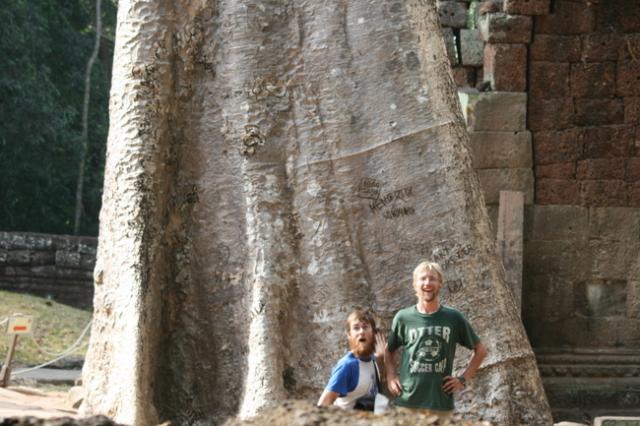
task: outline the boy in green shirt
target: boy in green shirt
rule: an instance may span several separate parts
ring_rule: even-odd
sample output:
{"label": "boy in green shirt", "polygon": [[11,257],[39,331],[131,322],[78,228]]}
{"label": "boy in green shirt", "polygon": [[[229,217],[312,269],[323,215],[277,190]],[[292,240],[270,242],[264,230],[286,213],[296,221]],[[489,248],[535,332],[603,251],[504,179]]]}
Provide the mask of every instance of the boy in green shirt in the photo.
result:
{"label": "boy in green shirt", "polygon": [[[385,354],[387,369],[387,382],[390,392],[396,396],[396,405],[405,407],[427,409],[442,415],[449,415],[454,408],[453,393],[464,388],[467,381],[472,379],[486,355],[486,349],[464,316],[455,309],[441,305],[439,301],[439,293],[444,280],[442,269],[436,262],[422,262],[413,271],[413,285],[418,301],[416,305],[400,310],[394,318]],[[452,376],[453,362],[457,343],[475,351],[464,373],[457,377]],[[393,356],[399,347],[404,347],[400,364],[400,376],[396,374]]]}

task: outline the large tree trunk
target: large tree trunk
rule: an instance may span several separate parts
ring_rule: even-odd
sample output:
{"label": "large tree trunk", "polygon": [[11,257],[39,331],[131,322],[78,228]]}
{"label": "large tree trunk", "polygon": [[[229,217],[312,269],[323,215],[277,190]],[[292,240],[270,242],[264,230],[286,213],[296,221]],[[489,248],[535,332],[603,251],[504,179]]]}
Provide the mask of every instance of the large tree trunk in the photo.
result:
{"label": "large tree trunk", "polygon": [[206,1],[120,1],[111,104],[111,120],[96,278],[95,319],[83,378],[87,389],[84,413],[104,413],[124,422],[144,425],[171,419],[179,424],[217,422],[236,414],[249,416],[288,397],[318,396],[332,365],[346,351],[343,326],[346,315],[354,306],[371,306],[388,321],[399,308],[415,303],[410,281],[412,268],[423,258],[441,261],[448,277],[445,301],[466,313],[491,351],[471,389],[460,398],[459,411],[505,424],[543,424],[551,421],[533,356],[495,252],[449,70],[433,2],[420,0],[397,1],[212,0]]}

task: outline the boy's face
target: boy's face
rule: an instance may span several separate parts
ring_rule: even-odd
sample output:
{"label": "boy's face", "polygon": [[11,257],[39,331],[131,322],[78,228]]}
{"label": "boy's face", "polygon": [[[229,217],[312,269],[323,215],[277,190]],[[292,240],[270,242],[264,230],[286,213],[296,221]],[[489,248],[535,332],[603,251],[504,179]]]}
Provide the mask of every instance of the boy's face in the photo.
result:
{"label": "boy's face", "polygon": [[351,323],[347,334],[350,349],[356,357],[361,358],[369,357],[373,352],[375,347],[374,336],[374,331],[369,323],[364,321],[356,320]]}
{"label": "boy's face", "polygon": [[438,298],[441,286],[441,280],[439,274],[434,270],[428,270],[425,268],[418,271],[414,285],[415,292],[419,302],[425,301],[430,302]]}

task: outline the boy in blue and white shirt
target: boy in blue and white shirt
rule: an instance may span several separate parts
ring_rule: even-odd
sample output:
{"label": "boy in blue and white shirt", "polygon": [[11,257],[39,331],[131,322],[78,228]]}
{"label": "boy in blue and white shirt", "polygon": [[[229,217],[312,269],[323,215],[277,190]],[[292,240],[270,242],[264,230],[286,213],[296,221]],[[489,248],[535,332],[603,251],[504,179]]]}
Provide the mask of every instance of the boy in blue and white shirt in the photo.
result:
{"label": "boy in blue and white shirt", "polygon": [[318,402],[318,406],[328,406],[333,404],[344,409],[356,409],[373,410],[373,405],[375,398],[379,391],[380,376],[374,352],[377,343],[382,354],[384,349],[384,339],[376,333],[375,319],[369,311],[356,310],[347,317],[346,329],[350,352],[340,359],[333,369],[328,383]]}

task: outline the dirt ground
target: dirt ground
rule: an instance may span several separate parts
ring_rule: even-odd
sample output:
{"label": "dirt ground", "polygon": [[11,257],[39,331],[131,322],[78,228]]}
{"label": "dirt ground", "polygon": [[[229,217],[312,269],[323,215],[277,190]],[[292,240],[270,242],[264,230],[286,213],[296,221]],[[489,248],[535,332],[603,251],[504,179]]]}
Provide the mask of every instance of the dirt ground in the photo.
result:
{"label": "dirt ground", "polygon": [[77,411],[71,407],[67,400],[67,392],[47,392],[37,389],[24,386],[10,386],[7,388],[0,388],[0,420],[5,418],[19,416],[21,417],[30,416],[41,418],[49,418],[68,417],[77,418]]}

